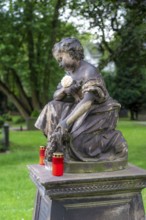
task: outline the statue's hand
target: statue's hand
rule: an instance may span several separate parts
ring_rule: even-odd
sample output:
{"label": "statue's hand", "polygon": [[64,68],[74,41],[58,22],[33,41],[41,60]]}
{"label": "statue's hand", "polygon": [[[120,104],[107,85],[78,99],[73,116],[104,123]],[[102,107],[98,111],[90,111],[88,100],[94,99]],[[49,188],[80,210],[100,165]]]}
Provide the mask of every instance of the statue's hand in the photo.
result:
{"label": "statue's hand", "polygon": [[53,152],[60,151],[62,152],[63,148],[63,136],[62,129],[58,126],[54,131],[50,137],[50,147],[49,151],[52,156],[53,154]]}
{"label": "statue's hand", "polygon": [[64,120],[60,122],[56,128],[55,131],[58,132],[63,135],[68,132],[68,127],[65,121],[66,120]]}
{"label": "statue's hand", "polygon": [[67,94],[71,95],[76,93],[81,87],[81,85],[79,83],[75,82],[68,87],[64,88],[64,92]]}
{"label": "statue's hand", "polygon": [[68,140],[68,127],[65,120],[61,121],[58,125],[55,130],[58,134],[58,136],[62,142]]}
{"label": "statue's hand", "polygon": [[66,125],[65,121],[62,121],[56,128],[52,134],[49,141],[49,147],[47,148],[45,157],[46,157],[48,161],[52,161],[52,159],[53,153],[59,151],[59,152],[63,152],[64,150],[64,144],[65,142],[69,142],[70,138],[69,134],[68,133],[67,125]]}

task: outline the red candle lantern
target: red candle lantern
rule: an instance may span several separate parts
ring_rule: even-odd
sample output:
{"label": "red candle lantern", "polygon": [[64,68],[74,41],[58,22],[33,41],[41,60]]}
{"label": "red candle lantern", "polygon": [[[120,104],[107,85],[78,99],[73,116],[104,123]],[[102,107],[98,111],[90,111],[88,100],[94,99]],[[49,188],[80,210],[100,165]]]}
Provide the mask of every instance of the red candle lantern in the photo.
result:
{"label": "red candle lantern", "polygon": [[53,153],[52,162],[52,175],[57,176],[62,176],[64,171],[64,158],[63,153],[59,152],[55,152],[57,153]]}
{"label": "red candle lantern", "polygon": [[45,153],[46,147],[44,146],[40,146],[39,157],[39,164],[41,165],[45,165],[44,161],[45,157]]}

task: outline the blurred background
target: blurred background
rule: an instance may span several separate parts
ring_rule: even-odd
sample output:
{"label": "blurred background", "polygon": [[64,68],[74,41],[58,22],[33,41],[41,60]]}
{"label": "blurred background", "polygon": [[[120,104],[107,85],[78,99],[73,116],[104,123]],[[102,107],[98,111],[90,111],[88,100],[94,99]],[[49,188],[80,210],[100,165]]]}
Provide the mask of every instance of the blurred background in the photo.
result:
{"label": "blurred background", "polygon": [[67,0],[27,0],[29,1],[21,0],[0,1],[0,62],[0,114],[14,114],[18,113],[26,120],[30,117],[35,116],[51,98],[56,86],[63,74],[52,56],[52,48],[55,42],[59,41],[65,37],[78,37],[85,49],[85,59],[95,65],[102,74],[104,78],[111,96],[118,100],[122,105],[122,113],[126,115],[126,109],[130,114],[130,119],[141,119],[142,115],[146,108],[146,47],[146,1],[111,1],[77,0],[73,1]]}
{"label": "blurred background", "polygon": [[[28,220],[32,218],[33,205],[35,192],[35,188],[29,179],[26,164],[38,163],[38,153],[40,145],[46,144],[46,140],[43,136],[40,131],[34,130],[34,123],[39,113],[45,104],[52,99],[52,95],[64,73],[58,66],[52,55],[52,48],[55,43],[66,37],[77,37],[81,42],[85,51],[85,59],[97,67],[104,79],[111,96],[121,103],[120,119],[118,127],[123,133],[129,144],[129,162],[146,169],[146,163],[145,159],[146,155],[145,145],[146,141],[146,1],[128,0],[69,0],[0,0],[0,180],[0,219],[7,220]],[[143,192],[144,204],[146,208],[146,191]]]}

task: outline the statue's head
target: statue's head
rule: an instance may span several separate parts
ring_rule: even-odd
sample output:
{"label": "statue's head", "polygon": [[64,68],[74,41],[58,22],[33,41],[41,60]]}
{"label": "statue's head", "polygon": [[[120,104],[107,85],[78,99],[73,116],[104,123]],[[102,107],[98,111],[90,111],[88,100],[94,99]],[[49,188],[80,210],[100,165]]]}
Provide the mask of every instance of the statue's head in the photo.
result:
{"label": "statue's head", "polygon": [[65,38],[63,39],[59,42],[55,44],[52,51],[53,51],[53,55],[55,56],[55,54],[62,53],[67,53],[73,58],[71,59],[80,60],[84,59],[84,51],[82,46],[80,42],[75,38]]}

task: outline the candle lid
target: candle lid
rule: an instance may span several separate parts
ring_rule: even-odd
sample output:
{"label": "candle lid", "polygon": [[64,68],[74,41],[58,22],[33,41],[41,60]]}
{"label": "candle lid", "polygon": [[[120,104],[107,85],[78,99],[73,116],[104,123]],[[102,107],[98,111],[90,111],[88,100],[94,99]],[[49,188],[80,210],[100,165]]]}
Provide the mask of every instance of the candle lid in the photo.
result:
{"label": "candle lid", "polygon": [[53,157],[62,158],[63,157],[63,153],[61,152],[55,152],[54,154],[53,152]]}
{"label": "candle lid", "polygon": [[40,149],[45,149],[47,147],[45,146],[40,146]]}

